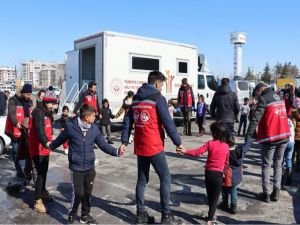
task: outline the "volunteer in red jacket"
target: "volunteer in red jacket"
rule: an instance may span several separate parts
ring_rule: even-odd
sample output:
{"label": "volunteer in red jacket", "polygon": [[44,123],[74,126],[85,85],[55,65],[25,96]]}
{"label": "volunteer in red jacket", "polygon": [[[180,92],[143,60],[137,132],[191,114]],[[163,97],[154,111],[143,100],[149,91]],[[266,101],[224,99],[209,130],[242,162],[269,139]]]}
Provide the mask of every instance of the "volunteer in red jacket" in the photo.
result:
{"label": "volunteer in red jacket", "polygon": [[187,135],[190,136],[192,135],[191,130],[191,113],[194,108],[195,102],[194,98],[194,94],[192,88],[188,83],[188,82],[187,78],[183,78],[181,87],[179,88],[178,95],[178,100],[179,106],[183,115],[184,124],[184,128],[183,135]]}
{"label": "volunteer in red jacket", "polygon": [[25,84],[21,91],[21,95],[16,95],[10,98],[8,106],[8,112],[5,129],[5,134],[11,138],[12,148],[12,158],[13,158],[18,177],[24,177],[25,175],[22,168],[25,166],[21,164],[17,156],[18,154],[18,145],[21,135],[22,121],[23,123],[24,119],[29,117],[32,109],[32,99],[31,101],[32,93],[32,86],[29,84]]}
{"label": "volunteer in red jacket", "polygon": [[43,200],[49,200],[53,198],[50,195],[45,186],[49,163],[49,153],[50,155],[49,145],[52,140],[52,124],[53,120],[52,115],[52,111],[54,107],[57,103],[57,99],[54,92],[47,91],[42,101],[44,103],[39,105],[33,110],[30,120],[29,141],[30,155],[36,168],[37,172],[37,179],[35,185],[35,199],[34,210],[41,213],[45,213],[46,209]]}
{"label": "volunteer in red jacket", "polygon": [[150,166],[151,164],[159,177],[160,181],[161,214],[162,212],[161,223],[164,224],[177,224],[181,221],[176,220],[170,211],[169,203],[170,199],[170,188],[171,178],[164,150],[164,128],[175,146],[182,148],[180,137],[177,132],[176,127],[168,111],[168,107],[166,99],[161,94],[162,87],[166,79],[164,75],[158,71],[149,72],[148,79],[148,83],[143,84],[138,90],[136,95],[134,95],[132,105],[127,114],[125,115],[123,123],[122,135],[121,139],[123,144],[127,146],[133,123],[135,124],[134,148],[134,152],[137,156],[138,175],[138,179],[136,187],[137,217],[137,223],[154,223],[154,218],[149,216],[145,209],[144,196],[145,187],[149,180],[149,172]]}
{"label": "volunteer in red jacket", "polygon": [[80,98],[73,111],[74,116],[75,116],[82,105],[85,104],[92,106],[95,110],[97,119],[100,119],[98,118],[100,110],[100,106],[98,96],[96,90],[96,83],[93,81],[91,81],[88,85],[88,90],[82,93],[81,97]]}
{"label": "volunteer in red jacket", "polygon": [[[254,90],[253,95],[258,101],[256,110],[254,115],[250,122],[247,132],[245,142],[246,142],[251,138],[255,131],[257,126],[258,126],[257,138],[262,148],[261,154],[262,160],[262,186],[263,192],[260,196],[261,200],[266,202],[273,201],[278,201],[281,186],[282,170],[282,162],[287,143],[289,140],[290,133],[286,109],[284,101],[280,100],[280,97],[276,94],[264,83],[258,83]],[[269,195],[270,175],[270,169],[273,162],[274,175],[273,188],[271,195]]]}

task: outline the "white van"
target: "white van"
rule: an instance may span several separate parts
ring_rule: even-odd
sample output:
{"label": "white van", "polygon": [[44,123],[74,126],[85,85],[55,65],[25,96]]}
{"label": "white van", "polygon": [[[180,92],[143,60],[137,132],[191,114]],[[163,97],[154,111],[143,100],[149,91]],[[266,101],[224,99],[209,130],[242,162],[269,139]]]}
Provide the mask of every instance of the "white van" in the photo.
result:
{"label": "white van", "polygon": [[242,80],[231,80],[229,84],[232,91],[236,93],[240,104],[243,104],[244,100],[245,97],[249,98],[249,85],[248,81]]}
{"label": "white van", "polygon": [[198,96],[201,95],[203,95],[205,100],[205,103],[209,105],[211,104],[214,94],[218,86],[218,84],[213,74],[204,72],[199,72],[198,75]]}

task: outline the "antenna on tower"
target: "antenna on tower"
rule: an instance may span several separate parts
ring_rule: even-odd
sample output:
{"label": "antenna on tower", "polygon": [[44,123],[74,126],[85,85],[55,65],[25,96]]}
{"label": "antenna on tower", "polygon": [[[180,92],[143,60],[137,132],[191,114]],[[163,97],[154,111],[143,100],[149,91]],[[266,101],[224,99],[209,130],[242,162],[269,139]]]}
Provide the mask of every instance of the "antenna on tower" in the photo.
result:
{"label": "antenna on tower", "polygon": [[242,45],[245,44],[246,44],[246,33],[242,32],[232,32],[230,36],[231,45],[232,43],[234,46],[234,80],[238,79],[242,77]]}

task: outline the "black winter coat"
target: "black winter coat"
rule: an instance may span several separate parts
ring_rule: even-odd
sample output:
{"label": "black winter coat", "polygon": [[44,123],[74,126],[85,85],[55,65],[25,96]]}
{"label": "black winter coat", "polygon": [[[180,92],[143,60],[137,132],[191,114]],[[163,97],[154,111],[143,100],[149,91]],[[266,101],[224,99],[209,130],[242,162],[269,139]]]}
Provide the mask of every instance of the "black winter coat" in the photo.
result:
{"label": "black winter coat", "polygon": [[230,85],[220,85],[216,91],[216,92],[213,97],[212,104],[211,102],[210,108],[211,116],[217,120],[217,121],[221,121],[225,123],[234,123],[235,119],[240,111],[240,107],[237,96],[234,92],[232,92],[229,86]]}
{"label": "black winter coat", "polygon": [[105,126],[111,125],[111,119],[114,119],[115,117],[115,115],[113,115],[111,109],[109,108],[101,108],[99,112],[99,114],[103,117],[100,120],[100,125]]}

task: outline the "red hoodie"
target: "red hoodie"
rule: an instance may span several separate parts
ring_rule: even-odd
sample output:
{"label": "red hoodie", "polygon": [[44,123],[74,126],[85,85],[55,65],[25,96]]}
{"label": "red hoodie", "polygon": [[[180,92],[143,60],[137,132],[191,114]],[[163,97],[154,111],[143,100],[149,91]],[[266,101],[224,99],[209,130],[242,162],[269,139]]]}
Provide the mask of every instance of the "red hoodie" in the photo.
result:
{"label": "red hoodie", "polygon": [[196,149],[191,149],[186,151],[185,155],[195,156],[196,157],[200,157],[203,153],[208,152],[208,155],[205,167],[207,169],[205,170],[210,170],[224,172],[224,171],[227,167],[229,159],[229,147],[227,143],[221,142],[218,140],[211,140],[202,146]]}

